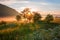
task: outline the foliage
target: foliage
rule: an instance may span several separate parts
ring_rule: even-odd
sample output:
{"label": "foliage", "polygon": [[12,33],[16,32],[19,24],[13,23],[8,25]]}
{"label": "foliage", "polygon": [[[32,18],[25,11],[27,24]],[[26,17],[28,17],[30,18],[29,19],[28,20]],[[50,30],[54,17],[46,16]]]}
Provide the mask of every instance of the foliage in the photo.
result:
{"label": "foliage", "polygon": [[[0,25],[0,29],[1,29],[2,26],[2,30],[6,29],[11,28],[17,28],[18,26],[18,29],[14,30],[10,32],[11,31],[7,32],[2,33],[4,32],[0,32],[0,40],[59,40],[60,38],[60,24],[50,23],[48,23],[42,22],[41,21],[37,23],[28,23],[24,24],[10,23],[8,25],[8,23],[5,25]],[[5,28],[5,26],[6,26],[6,27]],[[1,31],[1,30],[0,30],[0,31]]]}
{"label": "foliage", "polygon": [[46,22],[50,22],[54,20],[53,15],[49,14],[48,14],[45,19]]}
{"label": "foliage", "polygon": [[0,24],[0,25],[5,24],[7,23],[5,21],[1,21]]}
{"label": "foliage", "polygon": [[33,18],[34,22],[39,21],[40,18],[41,21],[41,17],[42,18],[40,14],[36,12],[34,12],[34,17]]}
{"label": "foliage", "polygon": [[17,14],[16,19],[18,22],[21,18],[21,16],[19,15],[18,16]]}

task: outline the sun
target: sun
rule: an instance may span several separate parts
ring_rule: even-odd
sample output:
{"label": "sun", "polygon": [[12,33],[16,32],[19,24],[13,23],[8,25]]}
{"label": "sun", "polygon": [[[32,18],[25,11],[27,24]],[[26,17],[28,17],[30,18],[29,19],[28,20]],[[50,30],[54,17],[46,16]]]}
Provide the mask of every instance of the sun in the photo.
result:
{"label": "sun", "polygon": [[28,14],[29,15],[31,15],[30,11]]}

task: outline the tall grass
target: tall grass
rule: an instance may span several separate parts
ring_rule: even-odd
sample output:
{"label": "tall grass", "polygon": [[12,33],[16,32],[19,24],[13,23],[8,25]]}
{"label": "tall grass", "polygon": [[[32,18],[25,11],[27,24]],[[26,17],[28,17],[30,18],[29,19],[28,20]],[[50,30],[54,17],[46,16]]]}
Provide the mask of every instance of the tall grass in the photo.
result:
{"label": "tall grass", "polygon": [[[33,23],[28,23],[24,24],[18,23],[11,23],[7,24],[9,23],[3,24],[1,24],[0,27],[0,40],[60,40],[60,24],[53,23],[49,23],[43,22],[39,21],[41,22]],[[7,30],[8,28],[8,32]],[[2,30],[3,30],[3,31],[2,32]],[[4,31],[5,31],[5,32],[4,33]]]}

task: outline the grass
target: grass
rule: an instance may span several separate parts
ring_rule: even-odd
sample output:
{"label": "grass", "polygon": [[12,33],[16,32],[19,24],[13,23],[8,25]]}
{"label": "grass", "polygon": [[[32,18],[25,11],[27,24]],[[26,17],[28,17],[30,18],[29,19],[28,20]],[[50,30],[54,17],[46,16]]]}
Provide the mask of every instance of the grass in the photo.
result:
{"label": "grass", "polygon": [[60,24],[56,23],[49,23],[41,21],[34,23],[28,23],[24,24],[18,23],[8,23],[0,25],[0,40],[59,40],[60,38],[60,33],[59,35],[60,31]]}
{"label": "grass", "polygon": [[60,25],[60,18],[55,18],[54,21],[55,23],[59,23]]}

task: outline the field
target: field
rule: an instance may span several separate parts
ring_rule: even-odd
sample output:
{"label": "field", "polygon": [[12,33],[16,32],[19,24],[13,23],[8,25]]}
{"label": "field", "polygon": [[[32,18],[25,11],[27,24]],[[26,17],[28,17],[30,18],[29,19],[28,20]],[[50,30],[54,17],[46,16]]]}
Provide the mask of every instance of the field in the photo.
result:
{"label": "field", "polygon": [[27,24],[14,22],[9,23],[1,22],[0,25],[0,40],[60,40],[60,24],[51,22],[52,23],[48,23],[43,21],[39,21],[36,23],[25,23]]}
{"label": "field", "polygon": [[55,18],[54,22],[56,23],[60,23],[60,18]]}

